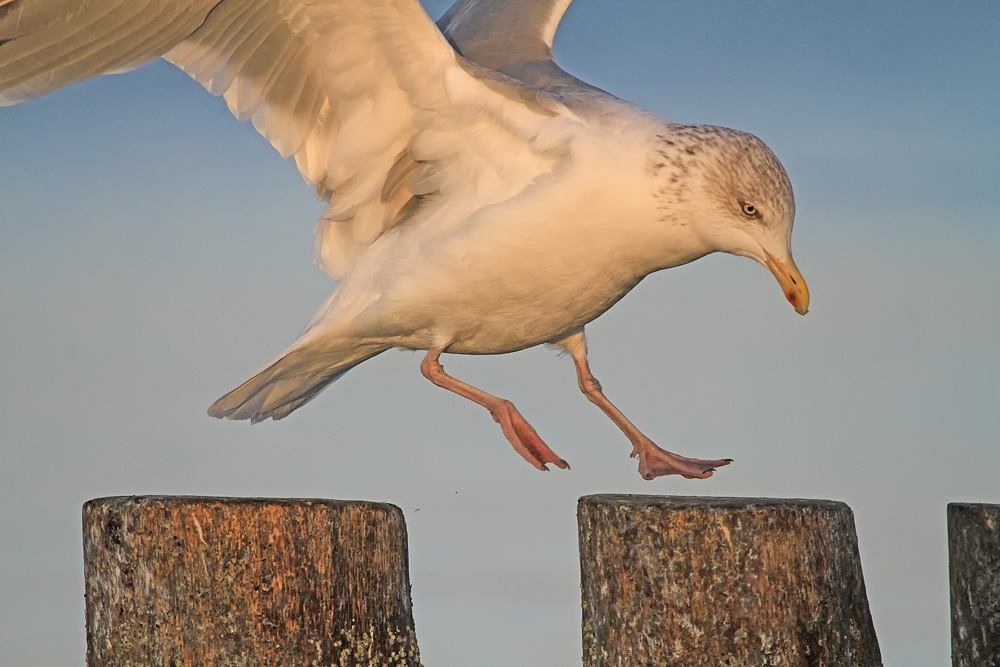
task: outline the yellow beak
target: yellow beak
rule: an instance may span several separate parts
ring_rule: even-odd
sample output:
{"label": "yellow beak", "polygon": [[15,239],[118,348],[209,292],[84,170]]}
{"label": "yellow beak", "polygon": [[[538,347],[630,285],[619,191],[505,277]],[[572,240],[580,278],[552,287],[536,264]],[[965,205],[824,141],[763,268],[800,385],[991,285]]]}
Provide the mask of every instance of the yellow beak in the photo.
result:
{"label": "yellow beak", "polygon": [[799,314],[804,315],[808,312],[810,298],[808,288],[802,276],[789,253],[788,262],[782,263],[765,250],[766,264],[777,279],[784,293],[786,298]]}

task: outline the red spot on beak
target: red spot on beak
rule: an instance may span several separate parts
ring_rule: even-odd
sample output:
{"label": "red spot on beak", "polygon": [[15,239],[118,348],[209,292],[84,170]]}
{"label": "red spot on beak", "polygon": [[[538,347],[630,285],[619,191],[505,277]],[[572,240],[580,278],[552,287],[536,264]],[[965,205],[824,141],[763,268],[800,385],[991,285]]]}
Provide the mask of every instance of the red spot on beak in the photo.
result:
{"label": "red spot on beak", "polygon": [[773,256],[765,250],[766,264],[775,276],[782,288],[787,300],[795,309],[798,313],[804,315],[808,311],[809,301],[809,290],[790,254],[786,262],[780,262]]}

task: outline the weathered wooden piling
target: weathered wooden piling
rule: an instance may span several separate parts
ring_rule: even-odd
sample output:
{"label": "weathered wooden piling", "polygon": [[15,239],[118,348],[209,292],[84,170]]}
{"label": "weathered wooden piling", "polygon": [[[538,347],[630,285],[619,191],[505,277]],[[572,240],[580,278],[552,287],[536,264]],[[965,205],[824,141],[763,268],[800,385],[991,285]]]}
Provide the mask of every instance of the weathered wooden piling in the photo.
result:
{"label": "weathered wooden piling", "polygon": [[865,592],[852,511],[843,503],[819,500],[599,495],[580,498],[578,509],[582,578],[584,667],[639,666],[676,667],[878,667],[882,662]]}
{"label": "weathered wooden piling", "polygon": [[951,608],[952,656],[953,667],[1000,667],[1000,505],[989,504],[952,503],[947,506]]}
{"label": "weathered wooden piling", "polygon": [[182,497],[117,497],[91,500],[83,508],[88,666],[236,667],[315,665],[346,667],[418,667],[419,661],[411,610],[405,523],[399,509],[389,504],[320,500],[239,499]]}

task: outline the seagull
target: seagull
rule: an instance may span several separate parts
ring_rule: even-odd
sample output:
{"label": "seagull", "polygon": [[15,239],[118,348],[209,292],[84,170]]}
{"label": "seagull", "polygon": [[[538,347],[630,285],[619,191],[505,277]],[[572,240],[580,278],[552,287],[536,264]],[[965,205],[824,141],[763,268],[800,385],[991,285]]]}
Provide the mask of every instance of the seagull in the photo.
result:
{"label": "seagull", "polygon": [[210,416],[256,422],[287,417],[352,368],[391,348],[426,352],[419,369],[429,381],[485,407],[518,453],[537,469],[569,468],[545,443],[513,404],[446,373],[441,354],[504,354],[547,343],[570,354],[580,388],[626,435],[644,479],[671,474],[703,479],[731,461],[686,458],[662,449],[644,434],[606,397],[588,362],[585,326],[613,306],[646,276],[720,251],[749,258],[770,269],[796,312],[806,314],[810,295],[789,249],[795,209],[790,179],[776,156],[760,139],[748,133],[716,126],[668,122],[564,72],[553,60],[552,40],[571,0],[460,0],[435,24],[416,0],[190,0],[162,3],[146,0],[0,0],[0,105],[17,104],[100,74],[127,71],[162,56],[224,100],[238,120],[249,120],[283,157],[293,157],[303,178],[329,203],[317,223],[313,258],[339,284],[296,341],[260,372],[214,402]]}

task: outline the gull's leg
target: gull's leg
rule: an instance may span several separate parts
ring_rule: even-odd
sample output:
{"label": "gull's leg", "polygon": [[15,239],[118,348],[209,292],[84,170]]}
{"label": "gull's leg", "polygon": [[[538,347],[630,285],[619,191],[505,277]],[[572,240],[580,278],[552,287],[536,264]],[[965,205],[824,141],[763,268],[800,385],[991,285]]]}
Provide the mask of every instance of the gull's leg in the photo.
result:
{"label": "gull's leg", "polygon": [[473,401],[488,409],[493,417],[500,425],[504,434],[519,454],[539,470],[547,470],[546,464],[550,463],[564,470],[570,466],[553,452],[548,447],[510,401],[494,396],[448,375],[439,361],[441,350],[429,350],[421,365],[421,370],[424,376],[436,385]]}
{"label": "gull's leg", "polygon": [[678,474],[688,478],[705,478],[711,476],[715,469],[730,463],[732,459],[712,460],[700,460],[683,457],[662,449],[642,433],[627,419],[623,413],[606,398],[602,391],[600,383],[591,373],[588,362],[585,336],[582,328],[576,332],[553,343],[571,354],[575,364],[580,388],[589,400],[598,406],[623,432],[633,444],[633,457],[639,457],[639,473],[643,478],[650,480],[663,475]]}

